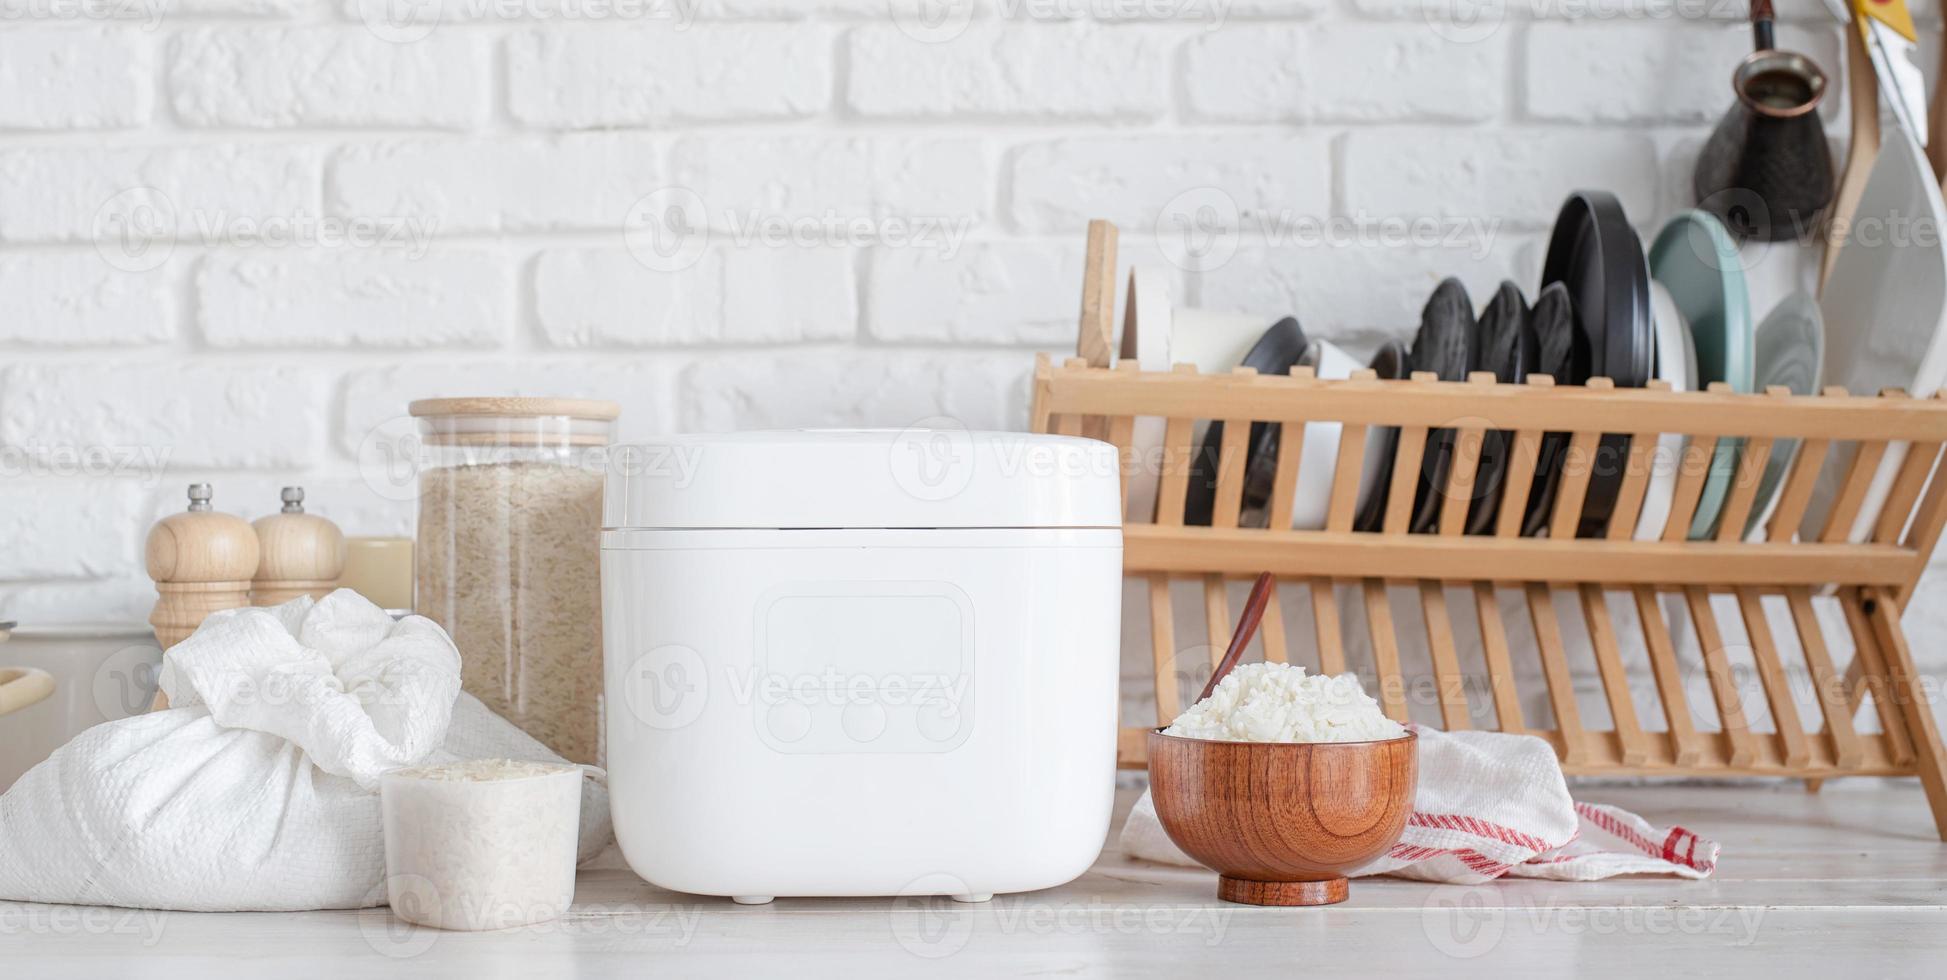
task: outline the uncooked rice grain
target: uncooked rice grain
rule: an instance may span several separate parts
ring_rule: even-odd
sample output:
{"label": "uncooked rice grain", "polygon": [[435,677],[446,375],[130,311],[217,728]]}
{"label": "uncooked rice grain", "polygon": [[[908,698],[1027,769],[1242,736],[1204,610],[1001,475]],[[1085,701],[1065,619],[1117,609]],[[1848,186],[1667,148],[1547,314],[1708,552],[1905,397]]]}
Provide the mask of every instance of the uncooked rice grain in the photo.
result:
{"label": "uncooked rice grain", "polygon": [[576,763],[599,764],[601,735],[601,624],[599,567],[603,474],[574,466],[533,460],[438,467],[422,475],[417,556],[417,609],[446,627],[461,653],[463,688],[564,758]]}

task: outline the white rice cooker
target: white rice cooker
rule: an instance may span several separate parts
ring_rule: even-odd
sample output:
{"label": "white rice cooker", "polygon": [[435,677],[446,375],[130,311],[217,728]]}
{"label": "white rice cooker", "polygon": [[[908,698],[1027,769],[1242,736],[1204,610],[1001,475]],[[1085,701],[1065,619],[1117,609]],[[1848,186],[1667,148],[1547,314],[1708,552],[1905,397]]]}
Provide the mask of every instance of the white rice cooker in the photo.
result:
{"label": "white rice cooker", "polygon": [[949,895],[968,901],[1053,886],[1076,878],[1097,858],[1109,825],[1115,768],[1121,567],[1120,488],[1116,451],[1100,441],[1057,436],[913,429],[823,430],[688,436],[615,450],[607,483],[602,551],[607,753],[615,833],[628,864],[650,883],[750,903],[788,896]]}

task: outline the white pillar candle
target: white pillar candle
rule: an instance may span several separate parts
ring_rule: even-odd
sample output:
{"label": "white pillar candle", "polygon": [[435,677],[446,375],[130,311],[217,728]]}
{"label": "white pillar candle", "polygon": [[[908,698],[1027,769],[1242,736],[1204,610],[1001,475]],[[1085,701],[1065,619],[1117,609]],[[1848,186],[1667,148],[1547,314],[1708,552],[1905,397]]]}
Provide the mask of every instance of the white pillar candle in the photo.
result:
{"label": "white pillar candle", "polygon": [[553,919],[565,913],[573,900],[582,776],[579,766],[492,759],[398,770],[383,775],[381,783],[389,903],[397,916],[416,924],[455,930],[499,929]]}

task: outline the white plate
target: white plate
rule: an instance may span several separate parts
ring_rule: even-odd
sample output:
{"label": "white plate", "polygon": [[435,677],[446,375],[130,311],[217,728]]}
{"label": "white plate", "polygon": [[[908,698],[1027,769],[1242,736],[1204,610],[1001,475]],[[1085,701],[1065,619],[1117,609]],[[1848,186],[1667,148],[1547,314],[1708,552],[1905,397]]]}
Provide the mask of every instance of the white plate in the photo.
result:
{"label": "white plate", "polygon": [[[1171,370],[1171,352],[1173,312],[1166,273],[1150,268],[1132,268],[1129,277],[1120,358],[1134,359],[1142,372],[1166,372]],[[1167,422],[1161,417],[1139,416],[1134,421],[1131,432],[1132,467],[1125,520],[1132,523],[1154,522]]]}
{"label": "white plate", "polygon": [[[1651,293],[1655,344],[1656,378],[1668,383],[1673,392],[1685,392],[1695,389],[1696,358],[1694,341],[1674,299],[1662,283],[1651,280]],[[1673,498],[1686,437],[1681,434],[1662,434],[1659,438],[1652,460],[1650,479],[1634,533],[1635,541],[1659,540],[1665,528]]]}
{"label": "white plate", "polygon": [[1173,362],[1194,364],[1202,374],[1224,374],[1238,366],[1263,334],[1280,317],[1245,313],[1179,308],[1172,311],[1170,356]]}
{"label": "white plate", "polygon": [[[1325,527],[1343,424],[1332,422],[1306,423],[1297,477],[1291,526],[1295,529],[1317,530]],[[1308,344],[1302,363],[1313,367],[1316,377],[1325,380],[1344,380],[1364,365],[1329,341],[1318,339]],[[1367,468],[1377,469],[1376,453],[1368,453]]]}
{"label": "white plate", "polygon": [[[1797,395],[1815,394],[1823,384],[1824,328],[1817,303],[1810,295],[1798,291],[1779,303],[1758,326],[1755,339],[1757,389],[1761,391],[1771,386],[1784,386]],[[1746,541],[1765,541],[1764,529],[1777,505],[1782,483],[1800,444],[1797,439],[1779,439],[1774,442],[1753,503],[1754,509],[1745,529]]]}
{"label": "white plate", "polygon": [[[1826,326],[1825,382],[1843,386],[1854,396],[1876,396],[1883,388],[1901,388],[1916,397],[1932,396],[1947,380],[1947,342],[1942,320],[1947,310],[1947,256],[1939,232],[1947,223],[1947,210],[1927,162],[1910,136],[1896,124],[1886,127],[1883,144],[1854,219],[1848,241],[1840,251],[1819,302]],[[1855,454],[1854,444],[1837,446],[1822,471],[1799,533],[1809,540],[1821,532]],[[1908,451],[1906,442],[1890,442],[1847,539],[1856,543],[1868,539]]]}

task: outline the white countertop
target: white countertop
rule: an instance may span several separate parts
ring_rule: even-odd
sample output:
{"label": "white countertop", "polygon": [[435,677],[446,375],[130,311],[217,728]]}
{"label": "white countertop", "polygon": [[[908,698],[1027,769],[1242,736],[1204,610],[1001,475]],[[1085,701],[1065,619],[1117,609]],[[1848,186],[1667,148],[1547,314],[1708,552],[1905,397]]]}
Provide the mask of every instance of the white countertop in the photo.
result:
{"label": "white countertop", "polygon": [[784,899],[758,908],[667,892],[619,868],[583,870],[572,915],[553,923],[493,933],[448,933],[407,927],[382,909],[294,914],[201,914],[0,903],[0,975],[36,980],[76,977],[161,978],[451,976],[479,980],[501,977],[827,977],[1093,975],[1170,977],[1304,972],[1308,976],[1678,976],[1710,972],[1777,977],[1937,976],[1947,961],[1947,847],[1938,840],[1916,782],[1864,780],[1837,781],[1816,797],[1790,786],[1579,787],[1578,798],[1622,805],[1659,824],[1680,823],[1725,845],[1716,875],[1703,882],[1641,877],[1592,883],[1522,881],[1467,887],[1384,879],[1354,881],[1349,902],[1329,909],[1263,909],[1218,903],[1213,873],[1127,861],[1112,844],[1089,873],[1067,886],[968,906],[942,900]]}

